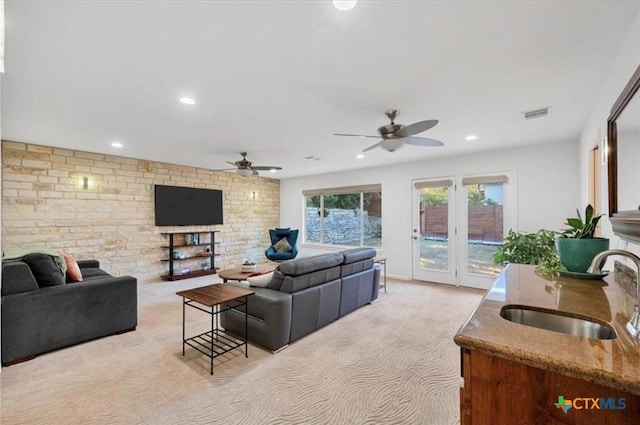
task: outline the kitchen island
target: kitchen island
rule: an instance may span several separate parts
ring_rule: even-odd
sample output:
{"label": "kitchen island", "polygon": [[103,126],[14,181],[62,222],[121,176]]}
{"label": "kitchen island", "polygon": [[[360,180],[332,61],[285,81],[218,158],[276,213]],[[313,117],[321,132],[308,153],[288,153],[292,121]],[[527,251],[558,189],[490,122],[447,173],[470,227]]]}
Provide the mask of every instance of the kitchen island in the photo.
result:
{"label": "kitchen island", "polygon": [[[602,280],[587,280],[564,277],[543,277],[535,273],[535,266],[513,264],[507,266],[485,298],[455,336],[454,340],[461,348],[461,363],[464,386],[460,391],[461,424],[635,424],[640,423],[640,342],[631,338],[625,328],[636,300],[635,289],[616,282],[611,275]],[[617,335],[612,339],[595,339],[556,332],[512,322],[500,316],[504,306],[523,306],[538,310],[557,312],[574,317],[585,318],[612,328]]]}

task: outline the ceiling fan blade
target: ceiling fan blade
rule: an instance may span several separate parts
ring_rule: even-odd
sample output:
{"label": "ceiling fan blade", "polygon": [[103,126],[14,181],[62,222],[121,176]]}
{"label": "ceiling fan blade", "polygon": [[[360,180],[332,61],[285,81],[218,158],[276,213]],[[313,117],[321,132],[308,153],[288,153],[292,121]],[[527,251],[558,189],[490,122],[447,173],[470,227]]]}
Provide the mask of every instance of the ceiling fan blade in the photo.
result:
{"label": "ceiling fan blade", "polygon": [[420,146],[431,147],[442,146],[445,144],[444,143],[438,140],[428,138],[416,137],[406,137],[404,139],[407,144]]}
{"label": "ceiling fan blade", "polygon": [[349,134],[337,133],[332,134],[335,136],[345,136],[352,137],[371,138],[375,138],[379,139],[381,137],[379,136],[362,135],[354,134]]}
{"label": "ceiling fan blade", "polygon": [[383,141],[381,141],[377,143],[368,147],[361,152],[365,152],[373,149],[378,147],[382,145]]}
{"label": "ceiling fan blade", "polygon": [[251,169],[254,170],[270,171],[271,170],[282,170],[282,167],[274,166],[252,166]]}
{"label": "ceiling fan blade", "polygon": [[237,167],[237,164],[233,162],[228,161],[224,161],[229,164]]}
{"label": "ceiling fan blade", "polygon": [[439,121],[437,120],[427,120],[418,122],[405,126],[394,134],[397,137],[404,138],[412,136],[423,132],[437,125]]}

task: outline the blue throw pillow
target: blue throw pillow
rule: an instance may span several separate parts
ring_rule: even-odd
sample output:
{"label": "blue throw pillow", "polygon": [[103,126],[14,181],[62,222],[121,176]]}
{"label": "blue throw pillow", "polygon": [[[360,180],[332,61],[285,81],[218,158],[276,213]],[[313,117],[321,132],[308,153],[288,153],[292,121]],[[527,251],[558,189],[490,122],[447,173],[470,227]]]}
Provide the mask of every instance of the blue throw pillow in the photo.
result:
{"label": "blue throw pillow", "polygon": [[28,265],[37,282],[37,283],[40,288],[62,285],[65,283],[64,275],[51,256],[44,254],[34,253],[24,256],[22,260]]}

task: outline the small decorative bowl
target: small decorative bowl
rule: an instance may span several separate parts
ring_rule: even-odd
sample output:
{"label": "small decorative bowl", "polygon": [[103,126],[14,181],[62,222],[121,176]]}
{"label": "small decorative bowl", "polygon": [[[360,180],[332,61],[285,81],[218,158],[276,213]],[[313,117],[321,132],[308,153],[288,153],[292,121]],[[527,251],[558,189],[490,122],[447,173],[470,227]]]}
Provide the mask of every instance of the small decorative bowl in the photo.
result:
{"label": "small decorative bowl", "polygon": [[242,272],[246,273],[249,272],[255,272],[257,268],[257,265],[253,264],[255,265],[241,265],[241,268]]}

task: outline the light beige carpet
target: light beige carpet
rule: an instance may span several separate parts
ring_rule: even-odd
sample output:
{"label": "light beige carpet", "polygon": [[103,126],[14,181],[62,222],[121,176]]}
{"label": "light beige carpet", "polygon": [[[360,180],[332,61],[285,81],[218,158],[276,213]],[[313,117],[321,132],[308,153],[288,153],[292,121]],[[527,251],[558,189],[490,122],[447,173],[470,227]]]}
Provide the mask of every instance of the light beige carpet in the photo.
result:
{"label": "light beige carpet", "polygon": [[[459,350],[451,338],[480,300],[483,292],[437,285],[389,280],[389,293],[381,293],[378,303],[364,307],[289,346],[275,355],[251,345],[248,360],[239,351],[214,361],[214,376],[209,376],[208,358],[188,348],[186,357],[181,356],[181,298],[175,295],[175,291],[211,283],[210,277],[185,281],[149,283],[139,287],[139,326],[135,332],[104,338],[40,356],[33,360],[3,369],[0,374],[1,424],[416,424],[458,424],[459,379]],[[205,313],[187,310],[188,333],[206,330],[209,322]]]}

